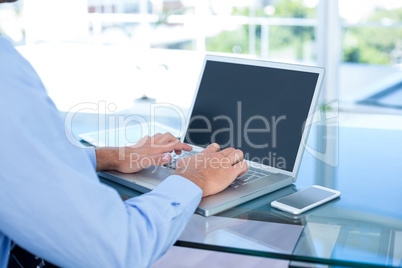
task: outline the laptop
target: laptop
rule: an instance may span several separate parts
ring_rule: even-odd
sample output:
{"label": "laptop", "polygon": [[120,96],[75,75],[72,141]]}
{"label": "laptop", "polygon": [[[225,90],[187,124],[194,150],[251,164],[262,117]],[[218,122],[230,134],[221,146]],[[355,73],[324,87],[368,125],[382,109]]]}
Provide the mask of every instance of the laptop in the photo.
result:
{"label": "laptop", "polygon": [[[240,58],[212,55],[206,55],[203,64],[195,93],[181,141],[190,144],[193,148],[192,153],[197,153],[213,142],[220,144],[221,148],[233,147],[243,150],[250,171],[238,178],[222,192],[203,198],[195,212],[204,216],[211,216],[248,201],[282,188],[295,182],[304,150],[304,142],[307,138],[312,115],[316,105],[324,72],[323,68]],[[158,184],[175,171],[173,165],[158,167],[151,167],[134,174],[125,174],[114,171],[99,172],[99,176],[144,193],[154,189]]]}

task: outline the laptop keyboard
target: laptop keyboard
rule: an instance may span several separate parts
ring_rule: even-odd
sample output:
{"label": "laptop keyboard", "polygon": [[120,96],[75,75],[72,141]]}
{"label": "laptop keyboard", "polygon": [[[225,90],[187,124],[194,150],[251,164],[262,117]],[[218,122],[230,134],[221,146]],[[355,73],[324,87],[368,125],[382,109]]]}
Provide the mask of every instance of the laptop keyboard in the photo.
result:
{"label": "laptop keyboard", "polygon": [[[262,171],[261,169],[250,168],[249,166],[249,169],[247,173],[243,175],[236,178],[229,186],[231,188],[237,188],[250,183],[254,182],[260,178],[268,176],[272,174],[266,171]],[[176,169],[176,162],[182,158],[191,156],[196,154],[196,152],[190,151],[192,152],[182,151],[182,154],[178,155],[174,154],[171,161],[167,165],[166,163],[166,167],[174,169]]]}
{"label": "laptop keyboard", "polygon": [[172,159],[171,162],[167,163],[166,166],[166,167],[174,169],[176,169],[176,165],[177,161],[181,159],[182,158],[188,157],[196,154],[196,152],[190,151],[191,152],[185,151],[181,151],[183,152],[179,155],[175,154],[172,155]]}
{"label": "laptop keyboard", "polygon": [[254,182],[258,180],[263,177],[265,177],[271,175],[271,173],[266,172],[262,172],[258,169],[249,168],[248,172],[245,174],[237,178],[228,186],[232,188],[237,188],[244,185]]}

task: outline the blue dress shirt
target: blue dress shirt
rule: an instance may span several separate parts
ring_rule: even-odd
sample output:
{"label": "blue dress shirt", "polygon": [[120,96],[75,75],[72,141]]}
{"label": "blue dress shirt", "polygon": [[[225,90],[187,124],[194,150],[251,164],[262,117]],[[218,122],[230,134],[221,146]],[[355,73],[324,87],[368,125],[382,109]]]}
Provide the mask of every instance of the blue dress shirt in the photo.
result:
{"label": "blue dress shirt", "polygon": [[202,194],[201,189],[185,178],[178,176],[171,176],[150,193],[123,202],[115,190],[99,182],[94,167],[96,163],[94,150],[79,148],[69,143],[64,134],[64,124],[54,104],[48,96],[40,79],[29,63],[20,55],[6,39],[0,36],[0,160],[1,164],[0,179],[0,268],[7,267],[10,239],[32,253],[60,266],[67,267],[148,267],[168,250],[181,233],[200,201]]}

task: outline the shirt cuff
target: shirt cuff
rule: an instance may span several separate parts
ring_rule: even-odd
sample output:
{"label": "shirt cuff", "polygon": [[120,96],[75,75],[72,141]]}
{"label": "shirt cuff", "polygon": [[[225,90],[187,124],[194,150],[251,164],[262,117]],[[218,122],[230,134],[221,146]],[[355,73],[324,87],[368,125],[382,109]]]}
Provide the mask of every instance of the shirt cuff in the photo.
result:
{"label": "shirt cuff", "polygon": [[172,203],[173,206],[183,206],[186,210],[192,214],[198,206],[201,200],[203,191],[194,183],[187,179],[181,176],[177,175],[172,175],[167,178],[152,191],[153,194],[159,194],[168,195]]}
{"label": "shirt cuff", "polygon": [[88,147],[83,149],[85,153],[86,153],[90,160],[94,169],[96,170],[96,157],[95,148],[93,147]]}

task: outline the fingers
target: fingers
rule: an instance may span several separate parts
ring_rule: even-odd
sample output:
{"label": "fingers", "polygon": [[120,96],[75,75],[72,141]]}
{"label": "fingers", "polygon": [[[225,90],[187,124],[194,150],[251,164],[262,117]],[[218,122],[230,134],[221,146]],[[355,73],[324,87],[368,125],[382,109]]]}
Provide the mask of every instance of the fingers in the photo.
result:
{"label": "fingers", "polygon": [[207,147],[207,148],[200,152],[201,153],[205,154],[208,153],[212,153],[220,151],[220,147],[217,143],[213,143],[211,144]]}
{"label": "fingers", "polygon": [[190,145],[182,143],[175,137],[172,134],[168,133],[160,134],[162,133],[158,133],[151,137],[147,136],[146,136],[139,141],[135,146],[136,147],[140,147],[147,144],[149,146],[154,149],[154,152],[162,154],[163,153],[175,151],[177,155],[178,154],[181,154],[182,149],[183,150],[187,151],[191,151],[192,147]]}
{"label": "fingers", "polygon": [[[139,147],[143,146],[148,143],[158,146],[167,144],[169,145],[167,146],[171,146],[175,144],[181,142],[171,134],[170,133],[160,134],[162,133],[157,133],[151,137],[148,135],[145,136],[138,141],[135,145],[131,146],[132,147]],[[168,144],[169,143],[169,142],[172,144]],[[172,151],[173,149],[169,150]]]}
{"label": "fingers", "polygon": [[229,159],[231,164],[234,165],[242,161],[243,161],[244,155],[242,151],[237,149],[238,150],[233,149],[227,156]]}
{"label": "fingers", "polygon": [[168,144],[165,146],[158,145],[158,151],[161,153],[171,152],[174,150],[176,154],[180,155],[182,150],[187,151],[191,151],[193,148],[189,145],[181,142],[177,140],[177,143],[172,144]]}
{"label": "fingers", "polygon": [[153,137],[155,140],[160,138],[162,135],[161,133],[156,133]]}
{"label": "fingers", "polygon": [[168,132],[167,132],[163,134],[159,133],[155,134],[153,138],[154,138],[154,143],[158,145],[168,144],[174,142],[179,142],[179,140],[170,133]]}
{"label": "fingers", "polygon": [[241,162],[236,163],[238,164],[233,165],[233,169],[232,169],[236,176],[237,177],[244,175],[248,170],[248,165],[245,161],[241,161]]}
{"label": "fingers", "polygon": [[130,147],[140,147],[147,143],[151,138],[149,135],[147,135],[145,136],[138,141],[137,143]]}
{"label": "fingers", "polygon": [[178,142],[180,143],[174,144],[172,149],[178,151],[178,150],[191,151],[193,148],[189,145],[184,143]]}
{"label": "fingers", "polygon": [[167,132],[163,134],[159,133],[155,134],[152,138],[152,145],[163,148],[163,152],[169,152],[175,150],[177,154],[181,154],[181,150],[190,151],[193,149],[190,145],[182,143],[175,137],[172,134]]}
{"label": "fingers", "polygon": [[182,143],[175,145],[175,154],[180,155],[182,151],[182,150],[187,151],[191,151],[193,149],[190,145]]}
{"label": "fingers", "polygon": [[140,162],[139,164],[142,169],[152,166],[160,166],[169,163],[171,160],[171,155],[167,154],[158,154],[160,155],[147,156],[141,157]]}
{"label": "fingers", "polygon": [[236,150],[233,148],[227,148],[219,152],[219,155],[223,157],[227,157],[229,155],[234,151]]}
{"label": "fingers", "polygon": [[[214,143],[210,145],[199,154],[216,153],[215,156],[216,157],[221,160],[217,161],[223,164],[227,164],[224,166],[231,166],[240,162],[243,161],[244,155],[242,151],[237,149],[237,150],[233,148],[227,148],[221,151],[219,151],[219,145],[215,143]],[[212,154],[211,157],[215,157]]]}

